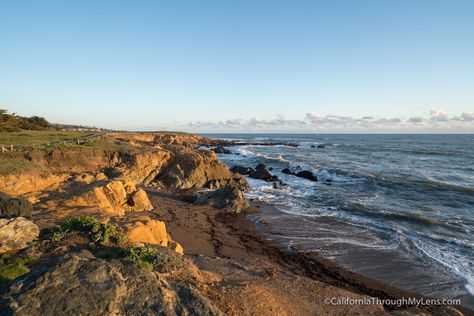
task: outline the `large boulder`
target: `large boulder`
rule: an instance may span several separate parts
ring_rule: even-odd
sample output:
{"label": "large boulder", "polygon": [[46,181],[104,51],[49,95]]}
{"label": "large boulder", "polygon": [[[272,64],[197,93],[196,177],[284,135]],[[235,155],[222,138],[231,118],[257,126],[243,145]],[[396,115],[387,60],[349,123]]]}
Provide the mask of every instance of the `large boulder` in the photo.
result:
{"label": "large boulder", "polygon": [[67,207],[82,207],[97,208],[99,213],[122,216],[128,211],[133,211],[137,212],[144,211],[148,211],[154,209],[146,194],[146,192],[141,189],[137,190],[134,183],[129,181],[123,181],[116,180],[100,185],[93,184],[84,190],[86,191],[61,202],[61,205]]}
{"label": "large boulder", "polygon": [[16,251],[27,247],[30,242],[38,238],[39,234],[39,230],[38,226],[29,220],[22,217],[17,217],[13,219],[0,219],[0,253]]}
{"label": "large boulder", "polygon": [[252,178],[262,180],[268,182],[276,180],[276,178],[267,170],[265,165],[263,164],[259,164],[256,166],[256,170],[249,175]]}
{"label": "large boulder", "polygon": [[208,186],[209,182],[215,185],[221,181],[227,182],[233,178],[234,176],[212,151],[195,150],[183,147],[174,148],[173,156],[168,163],[160,173],[156,179],[166,187],[170,188],[185,189],[196,189]]}
{"label": "large boulder", "polygon": [[146,193],[143,189],[139,189],[134,192],[131,193],[129,199],[128,198],[128,203],[133,210],[136,211],[150,211],[154,208],[150,201]]}
{"label": "large boulder", "polygon": [[230,212],[239,213],[249,207],[249,206],[242,191],[235,187],[229,186],[213,191],[204,194],[198,198],[194,203],[200,205],[208,204],[214,207]]}
{"label": "large boulder", "polygon": [[126,237],[128,241],[132,242],[143,243],[147,244],[158,245],[169,248],[183,255],[184,250],[180,244],[172,240],[171,236],[167,232],[165,223],[162,221],[154,220],[148,217],[140,217],[140,218],[131,220],[130,222],[124,225],[124,232]]}
{"label": "large boulder", "polygon": [[15,217],[19,216],[28,218],[32,216],[32,212],[33,210],[31,202],[23,198],[19,197],[12,197],[4,193],[0,192],[0,217]]}
{"label": "large boulder", "polygon": [[27,275],[17,280],[5,290],[0,300],[2,308],[2,314],[9,315],[223,315],[220,311],[204,296],[185,281],[181,282],[173,282],[167,281],[166,277],[159,273],[123,264],[116,260],[105,260],[96,258],[89,252],[83,251],[79,253],[70,253],[49,264],[34,270]]}

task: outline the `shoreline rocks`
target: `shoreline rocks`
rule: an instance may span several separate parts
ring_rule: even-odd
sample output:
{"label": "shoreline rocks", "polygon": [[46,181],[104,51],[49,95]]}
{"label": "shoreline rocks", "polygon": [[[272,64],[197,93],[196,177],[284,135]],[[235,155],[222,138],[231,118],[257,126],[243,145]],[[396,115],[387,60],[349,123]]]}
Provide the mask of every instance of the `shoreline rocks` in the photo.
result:
{"label": "shoreline rocks", "polygon": [[232,154],[232,152],[221,145],[218,146],[211,149],[213,151],[217,154]]}
{"label": "shoreline rocks", "polygon": [[318,181],[317,176],[312,172],[308,170],[298,171],[300,172],[294,172],[289,169],[289,168],[285,168],[281,170],[282,173],[292,175],[309,180],[314,182]]}
{"label": "shoreline rocks", "polygon": [[255,169],[255,171],[249,174],[250,177],[254,179],[257,179],[269,182],[277,180],[277,177],[276,177],[269,172],[266,168],[266,165],[262,164],[258,164]]}
{"label": "shoreline rocks", "polygon": [[248,175],[254,172],[255,170],[251,167],[246,167],[239,165],[234,165],[234,166],[230,168],[230,171],[234,173],[238,173],[242,175]]}

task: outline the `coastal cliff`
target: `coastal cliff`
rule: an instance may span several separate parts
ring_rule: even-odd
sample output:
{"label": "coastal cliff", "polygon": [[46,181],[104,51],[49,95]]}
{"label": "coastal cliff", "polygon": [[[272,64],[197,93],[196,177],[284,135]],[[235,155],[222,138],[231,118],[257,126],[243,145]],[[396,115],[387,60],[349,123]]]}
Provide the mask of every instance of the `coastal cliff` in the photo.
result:
{"label": "coastal cliff", "polygon": [[347,297],[352,299],[391,298],[386,290],[374,290],[337,269],[330,268],[313,257],[285,251],[267,241],[245,217],[246,213],[258,211],[256,207],[250,207],[244,194],[249,185],[243,176],[228,169],[211,150],[203,149],[228,143],[190,134],[156,133],[110,133],[98,143],[13,152],[5,158],[10,164],[24,167],[0,173],[0,203],[1,209],[0,236],[5,236],[0,242],[0,308],[7,315],[54,315],[58,314],[129,315],[144,314],[183,315],[276,315],[365,314],[427,315],[438,312],[454,315],[457,311],[449,308],[424,310],[407,306],[396,310],[380,304],[365,306],[328,305],[325,301],[328,297]]}

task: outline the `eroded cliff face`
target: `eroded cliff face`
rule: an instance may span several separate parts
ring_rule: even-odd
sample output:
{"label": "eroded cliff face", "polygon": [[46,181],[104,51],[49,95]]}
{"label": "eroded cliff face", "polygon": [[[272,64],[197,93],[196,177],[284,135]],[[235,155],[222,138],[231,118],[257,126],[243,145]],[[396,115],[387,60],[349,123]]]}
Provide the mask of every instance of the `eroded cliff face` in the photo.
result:
{"label": "eroded cliff face", "polygon": [[[23,197],[33,203],[34,217],[40,226],[48,227],[71,217],[84,216],[92,216],[106,223],[116,217],[127,217],[129,213],[148,212],[154,210],[143,187],[150,186],[173,190],[198,190],[202,188],[218,189],[230,186],[235,194],[225,198],[239,197],[239,207],[229,207],[237,203],[209,203],[220,209],[241,212],[247,205],[240,190],[246,188],[247,184],[244,178],[231,172],[217,157],[213,151],[198,150],[192,147],[213,142],[197,135],[181,134],[143,134],[137,133],[125,134],[121,133],[110,137],[118,143],[106,148],[88,148],[56,149],[49,151],[38,151],[27,153],[21,158],[32,166],[26,171],[0,175],[0,191],[13,196]],[[182,252],[181,246],[174,243],[170,237],[161,244]],[[149,228],[156,233],[154,222],[146,222],[149,227],[139,230],[142,235]],[[163,234],[167,235],[165,227]]]}

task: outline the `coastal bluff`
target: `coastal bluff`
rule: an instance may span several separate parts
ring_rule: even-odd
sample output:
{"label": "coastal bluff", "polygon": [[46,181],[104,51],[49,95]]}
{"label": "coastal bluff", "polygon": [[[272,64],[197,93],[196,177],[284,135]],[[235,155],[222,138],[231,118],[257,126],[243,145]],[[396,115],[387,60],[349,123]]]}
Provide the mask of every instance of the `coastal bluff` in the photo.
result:
{"label": "coastal bluff", "polygon": [[[344,273],[305,254],[289,253],[266,239],[245,215],[259,210],[247,201],[244,193],[250,188],[243,172],[232,172],[222,163],[212,149],[234,145],[228,142],[185,133],[158,132],[154,133],[106,132],[88,142],[62,142],[42,148],[28,147],[3,155],[0,160],[0,204],[1,208],[0,243],[0,309],[2,315],[47,315],[70,314],[113,315],[344,315],[351,313],[363,315],[430,315],[442,310],[409,307],[393,308],[378,304],[367,306],[332,306],[325,303],[327,297],[339,296],[354,299],[386,298],[391,296],[382,290],[376,290],[346,278]],[[224,155],[229,151],[217,150]]]}

